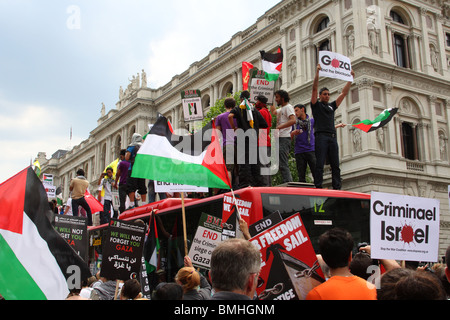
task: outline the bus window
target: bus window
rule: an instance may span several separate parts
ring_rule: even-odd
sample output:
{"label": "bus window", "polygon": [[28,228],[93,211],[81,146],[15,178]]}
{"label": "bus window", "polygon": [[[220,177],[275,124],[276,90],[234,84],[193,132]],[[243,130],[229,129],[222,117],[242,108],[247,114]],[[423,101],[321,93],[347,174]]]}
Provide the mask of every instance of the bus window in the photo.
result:
{"label": "bus window", "polygon": [[360,199],[329,197],[298,195],[276,194],[265,194],[261,193],[264,218],[265,217],[278,210],[284,219],[300,211],[302,220],[305,226],[317,254],[318,252],[318,237],[327,230],[334,227],[340,227],[349,231],[352,235],[356,246],[360,242],[370,242],[369,226],[370,220],[370,199]]}

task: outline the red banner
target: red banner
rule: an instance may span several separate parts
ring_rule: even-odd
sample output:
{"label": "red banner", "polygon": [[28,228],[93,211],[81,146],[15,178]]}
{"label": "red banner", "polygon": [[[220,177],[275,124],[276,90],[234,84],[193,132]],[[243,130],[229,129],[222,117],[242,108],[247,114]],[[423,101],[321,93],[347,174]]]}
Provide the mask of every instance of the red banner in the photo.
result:
{"label": "red banner", "polygon": [[262,265],[258,282],[257,293],[260,300],[304,300],[311,289],[323,282],[324,282],[324,277],[305,227],[303,224],[299,213],[297,213],[250,239],[251,242],[258,247],[261,253]]}
{"label": "red banner", "polygon": [[250,78],[250,71],[253,67],[253,65],[251,63],[247,62],[242,62],[242,74],[243,90],[248,90],[248,86]]}

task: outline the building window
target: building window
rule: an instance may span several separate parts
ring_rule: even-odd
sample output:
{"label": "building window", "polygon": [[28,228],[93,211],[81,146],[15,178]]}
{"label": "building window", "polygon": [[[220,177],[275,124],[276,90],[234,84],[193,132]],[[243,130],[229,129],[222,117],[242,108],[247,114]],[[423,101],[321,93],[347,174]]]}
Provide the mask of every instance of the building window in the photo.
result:
{"label": "building window", "polygon": [[450,46],[450,33],[446,33],[446,44],[449,48]]}
{"label": "building window", "polygon": [[391,17],[393,21],[401,24],[405,24],[402,18],[397,12],[393,11],[390,12],[390,17]]}
{"label": "building window", "polygon": [[328,17],[326,17],[322,19],[317,28],[316,33],[317,33],[327,28],[330,21]]}
{"label": "building window", "polygon": [[408,67],[407,58],[407,48],[406,41],[403,37],[403,36],[398,34],[394,34],[394,46],[395,62],[398,66],[406,68]]}
{"label": "building window", "polygon": [[407,122],[403,122],[401,126],[402,132],[402,137],[403,155],[406,159],[413,160],[418,160],[417,139],[417,126],[413,126],[412,124]]}

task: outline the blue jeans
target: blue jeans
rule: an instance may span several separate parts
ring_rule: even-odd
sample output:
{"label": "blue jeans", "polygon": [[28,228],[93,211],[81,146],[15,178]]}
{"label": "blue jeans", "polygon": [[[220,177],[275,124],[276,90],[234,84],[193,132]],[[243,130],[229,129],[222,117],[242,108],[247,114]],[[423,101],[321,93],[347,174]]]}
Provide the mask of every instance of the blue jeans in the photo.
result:
{"label": "blue jeans", "polygon": [[294,181],[293,180],[289,167],[289,159],[291,144],[291,138],[289,137],[280,137],[279,140],[279,169],[281,173],[282,179],[282,183],[290,182]]}
{"label": "blue jeans", "polygon": [[341,190],[341,180],[339,164],[339,149],[336,136],[335,134],[316,133],[315,138],[315,151],[316,159],[315,184],[316,188],[322,188],[324,167],[326,159],[328,159],[331,167],[332,177],[332,185],[333,189],[337,190]]}

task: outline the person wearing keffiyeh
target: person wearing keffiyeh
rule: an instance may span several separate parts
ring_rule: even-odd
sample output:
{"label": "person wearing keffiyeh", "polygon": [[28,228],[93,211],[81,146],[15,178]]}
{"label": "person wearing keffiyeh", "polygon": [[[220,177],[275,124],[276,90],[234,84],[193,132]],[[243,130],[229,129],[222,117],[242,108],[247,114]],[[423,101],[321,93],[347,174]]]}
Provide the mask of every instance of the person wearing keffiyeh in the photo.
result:
{"label": "person wearing keffiyeh", "polygon": [[295,143],[294,150],[299,180],[299,182],[306,182],[306,170],[308,164],[314,179],[314,176],[316,163],[315,150],[314,123],[314,119],[310,118],[308,114],[306,114],[306,107],[301,104],[294,105],[294,110],[297,118],[296,123],[292,128],[291,137],[295,137]]}

